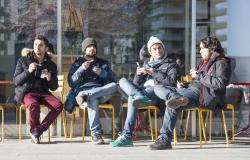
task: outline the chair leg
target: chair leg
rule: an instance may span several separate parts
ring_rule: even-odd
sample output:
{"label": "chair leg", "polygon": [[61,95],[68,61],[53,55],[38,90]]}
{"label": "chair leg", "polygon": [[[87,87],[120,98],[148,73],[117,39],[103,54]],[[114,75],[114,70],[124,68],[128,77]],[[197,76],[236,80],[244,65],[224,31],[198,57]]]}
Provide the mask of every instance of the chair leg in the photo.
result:
{"label": "chair leg", "polygon": [[234,118],[235,112],[234,114],[235,110],[234,112],[234,106],[232,106],[232,142],[234,142],[234,129],[235,123],[234,125],[235,120],[234,122]]}
{"label": "chair leg", "polygon": [[226,123],[224,111],[223,109],[221,112],[222,113],[222,117],[224,129],[226,138],[226,143],[228,147],[229,142],[228,141],[228,136]]}
{"label": "chair leg", "polygon": [[174,146],[176,146],[177,142],[177,135],[176,126],[174,129]]}
{"label": "chair leg", "polygon": [[114,108],[111,109],[112,113],[112,140],[115,140],[115,112]]}
{"label": "chair leg", "polygon": [[204,123],[205,130],[207,128],[207,124],[208,122],[207,122],[209,118],[209,124],[210,124],[209,129],[209,142],[211,142],[211,128],[212,124],[211,126],[212,120],[212,112],[211,111],[207,111],[206,114],[205,125]]}
{"label": "chair leg", "polygon": [[64,110],[63,109],[61,114],[63,123],[64,136],[65,140],[67,137],[67,125],[66,114]]}
{"label": "chair leg", "polygon": [[184,136],[184,140],[186,140],[187,136],[187,132],[189,123],[190,115],[191,111],[188,111],[187,119],[186,120],[186,124]]}
{"label": "chair leg", "polygon": [[123,108],[125,107],[121,107],[121,126],[123,129],[124,125],[124,114],[123,116],[124,112],[123,114],[124,109]]}
{"label": "chair leg", "polygon": [[204,125],[205,128],[207,128],[207,121],[210,114],[209,113],[211,112],[207,111],[206,113],[206,117]]}
{"label": "chair leg", "polygon": [[200,148],[202,148],[202,135],[201,122],[201,112],[202,111],[198,110],[198,116],[199,130],[199,134],[200,144]]}
{"label": "chair leg", "polygon": [[182,110],[180,114],[180,119],[179,123],[180,129],[181,130],[180,133],[183,134],[183,119],[184,111]]}
{"label": "chair leg", "polygon": [[73,134],[74,130],[75,118],[75,113],[72,113],[71,125],[70,132],[70,139],[71,141],[73,136],[74,132]]}
{"label": "chair leg", "polygon": [[209,133],[209,142],[211,142],[212,128],[212,113],[214,112],[210,111],[209,112],[210,116],[210,120]]}
{"label": "chair leg", "polygon": [[200,118],[201,122],[202,130],[203,135],[205,144],[207,143],[206,138],[206,133],[203,119],[203,113],[204,112],[200,111]]}
{"label": "chair leg", "polygon": [[153,132],[152,123],[151,119],[152,121],[151,117],[150,110],[149,108],[148,111],[149,122],[151,135],[151,140],[154,141],[154,137]]}
{"label": "chair leg", "polygon": [[16,125],[20,124],[18,123],[19,117],[19,108],[17,107],[15,108],[16,114]]}
{"label": "chair leg", "polygon": [[48,131],[48,142],[50,143],[51,130],[51,126],[50,124]]}
{"label": "chair leg", "polygon": [[22,106],[20,106],[19,111],[19,141],[21,141],[22,137]]}
{"label": "chair leg", "polygon": [[82,110],[84,111],[82,112],[83,114],[83,116],[82,119],[83,117],[82,122],[83,126],[82,127],[82,142],[84,143],[85,132],[86,122],[86,108]]}
{"label": "chair leg", "polygon": [[155,123],[155,139],[159,138],[158,137],[158,123],[157,122],[158,118],[157,113],[157,109],[154,109]]}
{"label": "chair leg", "polygon": [[[53,125],[54,121],[49,127],[48,130],[48,141],[50,144],[51,136],[51,125]],[[48,114],[50,111],[48,107],[48,109]]]}
{"label": "chair leg", "polygon": [[1,112],[2,110],[2,138],[1,143],[5,142],[4,141],[4,109],[2,108]]}

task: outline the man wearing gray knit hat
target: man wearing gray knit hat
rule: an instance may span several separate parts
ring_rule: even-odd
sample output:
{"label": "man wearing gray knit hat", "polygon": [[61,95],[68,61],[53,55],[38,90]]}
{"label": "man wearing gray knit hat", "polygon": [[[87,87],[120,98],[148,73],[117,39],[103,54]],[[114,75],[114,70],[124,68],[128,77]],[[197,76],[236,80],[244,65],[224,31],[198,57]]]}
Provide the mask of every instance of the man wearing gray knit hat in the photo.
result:
{"label": "man wearing gray knit hat", "polygon": [[[154,85],[160,84],[166,86],[175,86],[178,76],[177,67],[178,67],[175,61],[167,56],[167,53],[164,45],[160,39],[156,37],[152,36],[149,40],[147,44],[148,51],[151,56],[145,60],[143,66],[141,66],[138,64],[135,77],[134,76],[133,84],[125,78],[119,79],[119,84],[122,91],[128,95],[127,110],[127,115],[122,135],[117,138],[114,142],[111,142],[112,147],[116,147],[133,146],[132,138],[133,132],[135,125],[136,119],[136,115],[138,111],[138,108],[143,107],[150,105],[156,105],[160,107],[158,104],[157,98],[154,93]],[[162,110],[164,110],[166,106],[162,106]]]}
{"label": "man wearing gray knit hat", "polygon": [[87,37],[82,43],[82,48],[83,56],[79,57],[72,65],[68,75],[68,82],[70,87],[72,88],[67,97],[64,107],[68,112],[72,112],[74,109],[74,105],[69,102],[76,101],[80,108],[87,108],[89,120],[89,124],[92,138],[92,142],[95,144],[103,144],[104,142],[102,135],[102,131],[100,122],[99,117],[99,103],[103,103],[107,101],[109,96],[109,99],[112,94],[116,92],[118,88],[115,82],[116,78],[114,74],[110,69],[107,61],[97,57],[97,43],[95,39],[91,37]]}

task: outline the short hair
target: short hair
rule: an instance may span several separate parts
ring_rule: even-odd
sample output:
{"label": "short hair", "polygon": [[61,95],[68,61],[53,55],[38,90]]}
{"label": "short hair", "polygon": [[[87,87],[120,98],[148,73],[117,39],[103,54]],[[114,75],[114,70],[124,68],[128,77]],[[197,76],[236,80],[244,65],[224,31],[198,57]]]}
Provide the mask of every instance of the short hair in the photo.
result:
{"label": "short hair", "polygon": [[53,52],[51,53],[55,54],[54,48],[52,44],[50,43],[48,43],[48,52]]}
{"label": "short hair", "polygon": [[41,35],[37,35],[35,38],[35,40],[40,40],[44,42],[47,47],[49,46],[49,42],[47,38],[45,36]]}
{"label": "short hair", "polygon": [[217,37],[213,36],[209,36],[207,37],[206,37],[202,39],[201,39],[200,43],[201,41],[204,45],[204,47],[209,49],[213,51],[219,53],[217,54],[223,55],[225,54],[221,44]]}

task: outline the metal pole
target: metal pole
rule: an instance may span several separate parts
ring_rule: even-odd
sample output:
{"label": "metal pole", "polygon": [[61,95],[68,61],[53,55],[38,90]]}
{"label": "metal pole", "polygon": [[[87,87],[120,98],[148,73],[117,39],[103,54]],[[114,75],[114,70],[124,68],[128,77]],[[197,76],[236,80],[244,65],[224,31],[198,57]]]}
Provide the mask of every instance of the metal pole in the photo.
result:
{"label": "metal pole", "polygon": [[190,13],[190,9],[189,11],[190,6],[189,4],[190,0],[185,0],[185,43],[184,41],[185,45],[185,73],[189,73],[190,67],[190,17],[189,19]]}
{"label": "metal pole", "polygon": [[[192,14],[191,18],[192,23],[191,30],[191,58],[190,60],[191,64],[191,68],[194,68],[196,65],[196,0],[192,0]],[[191,127],[192,133],[192,138],[196,138],[196,112],[192,112],[191,119],[191,123],[192,125],[191,124],[192,129]]]}
{"label": "metal pole", "polygon": [[61,0],[57,0],[57,62],[58,74],[61,74],[62,70],[62,2]]}
{"label": "metal pole", "polygon": [[[57,0],[57,62],[58,74],[61,74],[62,72],[62,2],[61,0]],[[61,135],[61,126],[62,128],[61,121],[61,117],[60,114],[57,118],[57,137],[60,137]]]}

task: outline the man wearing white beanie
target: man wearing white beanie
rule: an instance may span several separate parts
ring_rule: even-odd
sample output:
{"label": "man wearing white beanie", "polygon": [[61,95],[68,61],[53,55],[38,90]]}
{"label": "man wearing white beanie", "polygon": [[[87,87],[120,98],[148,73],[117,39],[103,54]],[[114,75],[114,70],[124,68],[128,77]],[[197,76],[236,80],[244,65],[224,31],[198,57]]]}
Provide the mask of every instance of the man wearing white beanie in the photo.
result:
{"label": "man wearing white beanie", "polygon": [[151,53],[150,48],[151,50],[151,46],[158,43],[159,44],[161,44],[165,52],[165,47],[162,41],[158,38],[154,36],[151,36],[147,44],[148,52]]}
{"label": "man wearing white beanie", "polygon": [[166,86],[175,86],[177,79],[178,74],[177,69],[177,65],[175,61],[167,56],[167,52],[164,45],[160,39],[156,37],[152,36],[149,40],[147,44],[148,51],[151,56],[145,60],[143,66],[137,66],[136,74],[132,83],[125,78],[120,79],[119,83],[121,90],[127,94],[128,98],[128,103],[127,115],[122,135],[117,138],[114,142],[111,142],[112,147],[116,147],[133,146],[132,138],[133,130],[135,126],[137,112],[138,108],[146,106],[150,104],[157,105],[157,98],[154,93],[153,89],[155,84],[160,84]]}

